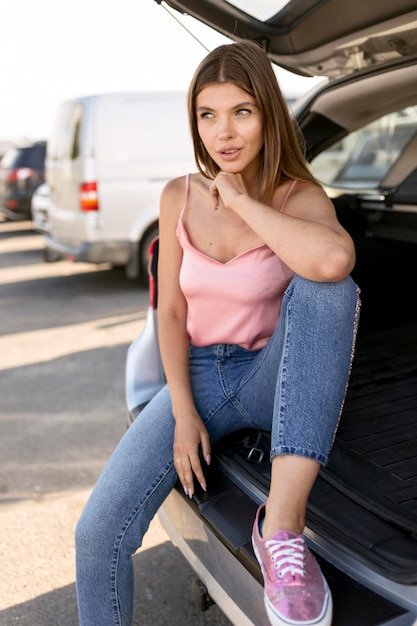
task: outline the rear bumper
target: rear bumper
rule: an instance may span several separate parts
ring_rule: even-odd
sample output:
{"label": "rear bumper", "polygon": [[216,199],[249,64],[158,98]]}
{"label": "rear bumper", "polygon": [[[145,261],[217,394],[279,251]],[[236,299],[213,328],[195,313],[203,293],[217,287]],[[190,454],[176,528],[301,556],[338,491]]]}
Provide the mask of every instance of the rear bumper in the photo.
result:
{"label": "rear bumper", "polygon": [[174,489],[162,506],[158,514],[161,523],[174,545],[179,548],[199,578],[205,585],[211,597],[232,623],[241,626],[269,626],[270,622],[267,617],[263,601],[263,586],[222,543],[213,531],[199,516],[193,509],[193,503],[186,502],[179,492]]}
{"label": "rear bumper", "polygon": [[134,251],[135,247],[133,243],[128,241],[83,243],[77,246],[72,245],[66,242],[58,241],[47,235],[45,239],[45,246],[46,250],[64,259],[70,259],[74,261],[98,264],[101,263],[108,263],[122,266],[127,265]]}

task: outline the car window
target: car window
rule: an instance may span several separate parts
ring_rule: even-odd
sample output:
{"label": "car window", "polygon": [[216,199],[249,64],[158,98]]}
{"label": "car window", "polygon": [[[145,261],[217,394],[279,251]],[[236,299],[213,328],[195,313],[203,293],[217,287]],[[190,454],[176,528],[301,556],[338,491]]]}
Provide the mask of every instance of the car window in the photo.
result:
{"label": "car window", "polygon": [[29,168],[36,170],[43,170],[44,168],[46,146],[46,142],[41,142],[32,146],[11,148],[5,155],[2,161],[2,166],[4,169]]}
{"label": "car window", "polygon": [[417,132],[417,106],[407,108],[398,112],[391,113],[354,132],[321,153],[311,163],[311,169],[318,180],[325,184],[344,187],[377,187],[381,181],[387,174],[412,138]]}
{"label": "car window", "polygon": [[228,3],[256,18],[262,21],[266,21],[276,14],[289,3],[289,0],[228,0]]}
{"label": "car window", "polygon": [[17,158],[16,167],[29,167],[36,170],[43,169],[45,160],[46,144],[44,143],[40,143],[21,150]]}

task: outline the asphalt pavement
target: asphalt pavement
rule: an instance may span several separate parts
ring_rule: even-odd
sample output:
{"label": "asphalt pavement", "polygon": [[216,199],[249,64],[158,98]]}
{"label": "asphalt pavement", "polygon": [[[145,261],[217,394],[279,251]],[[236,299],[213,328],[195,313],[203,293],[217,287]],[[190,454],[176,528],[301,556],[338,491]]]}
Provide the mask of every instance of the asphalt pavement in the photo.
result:
{"label": "asphalt pavement", "polygon": [[[9,222],[0,219],[0,580],[0,626],[78,626],[75,587],[73,532],[79,514],[108,457],[126,428],[126,412],[124,394],[124,369],[127,348],[143,327],[148,301],[146,283],[127,279],[122,269],[67,262],[45,263],[42,258],[43,236],[33,230],[30,222]],[[172,546],[156,517],[141,548],[134,557],[135,575],[135,609],[133,626],[230,626],[229,622],[215,605],[202,613],[193,602],[190,588],[195,575],[178,550]]]}

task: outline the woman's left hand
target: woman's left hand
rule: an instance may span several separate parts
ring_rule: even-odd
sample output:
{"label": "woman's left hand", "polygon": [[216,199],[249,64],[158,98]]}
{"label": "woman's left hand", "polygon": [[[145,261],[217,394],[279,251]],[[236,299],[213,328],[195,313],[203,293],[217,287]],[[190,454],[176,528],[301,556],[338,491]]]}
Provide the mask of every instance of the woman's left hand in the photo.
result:
{"label": "woman's left hand", "polygon": [[210,456],[211,450],[208,432],[196,410],[190,410],[185,414],[177,415],[175,428],[173,449],[174,453],[174,463],[179,479],[183,486],[185,493],[191,498],[194,492],[194,485],[193,476],[195,476],[204,491],[207,489],[205,476],[200,461],[199,450],[201,446],[202,455],[207,465],[210,463]]}

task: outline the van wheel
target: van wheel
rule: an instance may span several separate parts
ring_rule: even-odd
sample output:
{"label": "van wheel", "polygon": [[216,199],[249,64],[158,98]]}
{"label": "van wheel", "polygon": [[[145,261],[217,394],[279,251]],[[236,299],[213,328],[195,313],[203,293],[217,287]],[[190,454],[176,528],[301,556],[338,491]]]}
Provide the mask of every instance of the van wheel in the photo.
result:
{"label": "van wheel", "polygon": [[140,274],[146,277],[148,273],[149,254],[150,246],[152,242],[159,234],[159,229],[157,224],[150,228],[144,236],[140,244],[140,257],[139,261],[140,265]]}
{"label": "van wheel", "polygon": [[58,261],[63,260],[63,256],[58,253],[45,247],[42,250],[42,258],[44,262],[49,263],[57,262]]}

